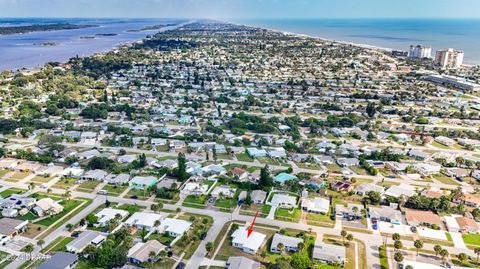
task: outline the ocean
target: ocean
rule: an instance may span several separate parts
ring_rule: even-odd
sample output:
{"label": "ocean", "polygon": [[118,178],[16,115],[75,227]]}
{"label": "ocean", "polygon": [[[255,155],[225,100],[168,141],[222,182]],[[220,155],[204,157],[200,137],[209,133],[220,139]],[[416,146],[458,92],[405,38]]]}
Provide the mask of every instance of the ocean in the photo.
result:
{"label": "ocean", "polygon": [[[0,70],[14,70],[24,68],[31,69],[43,66],[45,63],[53,61],[64,62],[72,57],[79,56],[87,56],[99,52],[108,51],[121,44],[143,39],[148,35],[160,32],[160,30],[153,30],[137,32],[131,32],[127,30],[138,30],[148,26],[177,23],[181,24],[185,20],[159,19],[23,19],[0,19],[0,27],[39,24],[62,23],[67,23],[87,25],[98,25],[98,27],[69,30],[34,32],[22,34],[0,35]],[[96,37],[93,39],[87,39],[84,37]],[[47,43],[56,45],[44,45]],[[165,30],[173,27],[167,27]]]}
{"label": "ocean", "polygon": [[[433,50],[451,47],[465,51],[465,63],[474,64],[480,64],[480,20],[453,19],[310,19],[260,19],[256,20],[242,20],[233,22],[283,31],[340,41],[344,41],[393,49],[408,50],[410,45],[422,44],[432,46]],[[180,23],[185,21],[170,19],[33,19],[29,18],[7,19],[0,19],[0,27],[8,26],[65,22],[79,24],[95,24],[101,27],[45,32],[35,32],[24,34],[0,35],[0,70],[13,70],[23,68],[29,69],[39,67],[50,61],[56,61],[63,62],[76,55],[87,56],[97,52],[107,51],[121,44],[139,40],[160,30],[156,30],[137,32],[131,32],[127,30],[136,30],[149,26],[165,23]],[[113,36],[97,36],[97,34],[117,34]],[[96,39],[81,39],[87,36],[96,36]],[[55,43],[55,46],[39,45],[43,43]]]}
{"label": "ocean", "polygon": [[255,20],[241,20],[232,22],[272,29],[292,33],[301,34],[333,40],[342,41],[375,46],[385,48],[396,49],[408,51],[410,45],[415,45],[420,44],[427,45],[432,47],[432,58],[437,49],[452,48],[458,49],[465,52],[465,57],[464,62],[470,64],[480,64],[480,20],[476,19],[259,19]]}

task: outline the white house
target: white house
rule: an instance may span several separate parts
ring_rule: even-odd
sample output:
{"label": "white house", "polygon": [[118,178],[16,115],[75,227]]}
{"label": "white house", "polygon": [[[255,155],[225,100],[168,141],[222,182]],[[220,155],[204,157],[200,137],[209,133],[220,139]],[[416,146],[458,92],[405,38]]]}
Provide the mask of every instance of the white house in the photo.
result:
{"label": "white house", "polygon": [[253,231],[248,237],[248,225],[238,228],[232,235],[232,245],[237,248],[241,249],[245,252],[251,254],[255,254],[258,250],[264,243],[266,235]]}
{"label": "white house", "polygon": [[308,198],[303,198],[302,201],[301,208],[306,211],[316,213],[327,214],[329,210],[330,206],[330,201],[326,199],[317,197],[312,199]]}
{"label": "white house", "polygon": [[110,208],[104,208],[99,212],[94,215],[98,218],[98,224],[97,222],[96,226],[103,227],[111,220],[115,218],[117,217],[115,216],[120,216],[120,220],[121,220],[128,216],[129,213],[127,211],[118,209]]}
{"label": "white house", "polygon": [[296,197],[285,194],[274,194],[271,201],[270,200],[270,204],[274,206],[287,208],[291,208],[296,206]]}
{"label": "white house", "polygon": [[236,189],[225,185],[221,185],[214,188],[212,192],[210,193],[212,197],[219,198],[224,197],[229,198],[233,198],[235,194],[236,190]]}
{"label": "white house", "polygon": [[164,215],[156,213],[136,212],[124,222],[127,227],[135,227],[139,229],[143,229],[144,228],[148,231],[152,230],[154,228],[157,221],[161,222],[165,217]]}
{"label": "white house", "polygon": [[96,246],[100,245],[106,238],[105,236],[100,234],[99,232],[88,230],[87,230],[82,233],[76,238],[72,241],[67,244],[66,247],[67,251],[73,253],[79,253],[83,251],[88,245],[92,244]]}
{"label": "white house", "polygon": [[190,183],[186,183],[181,191],[182,194],[189,195],[201,195],[206,194],[208,189],[208,185],[199,183],[197,182],[188,182]]}
{"label": "white house", "polygon": [[177,237],[181,236],[190,229],[192,223],[181,219],[165,218],[161,223],[159,227],[159,231],[166,232],[171,236]]}
{"label": "white house", "polygon": [[298,247],[299,243],[303,243],[305,241],[301,238],[293,237],[284,235],[277,233],[273,236],[270,251],[274,253],[279,253],[282,251],[281,250],[277,248],[280,243],[284,245],[284,250],[290,252],[295,252],[300,251]]}

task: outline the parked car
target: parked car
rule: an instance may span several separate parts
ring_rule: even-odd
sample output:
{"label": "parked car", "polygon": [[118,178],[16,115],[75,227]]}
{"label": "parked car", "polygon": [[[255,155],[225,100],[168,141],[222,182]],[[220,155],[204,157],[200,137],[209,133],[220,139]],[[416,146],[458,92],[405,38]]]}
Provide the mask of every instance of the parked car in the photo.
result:
{"label": "parked car", "polygon": [[176,267],[176,269],[183,269],[185,266],[186,265],[182,262],[180,262]]}

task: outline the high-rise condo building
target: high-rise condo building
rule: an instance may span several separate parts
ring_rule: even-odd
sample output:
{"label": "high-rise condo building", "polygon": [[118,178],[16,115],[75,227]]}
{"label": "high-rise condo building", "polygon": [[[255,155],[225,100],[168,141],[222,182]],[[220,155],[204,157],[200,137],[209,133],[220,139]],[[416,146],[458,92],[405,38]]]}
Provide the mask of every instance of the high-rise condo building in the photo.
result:
{"label": "high-rise condo building", "polygon": [[432,47],[426,47],[428,46],[418,45],[415,46],[411,44],[408,56],[410,58],[422,59],[423,58],[431,58]]}
{"label": "high-rise condo building", "polygon": [[463,62],[464,56],[464,51],[460,51],[450,48],[442,50],[438,50],[436,53],[435,60],[435,65],[441,68],[449,69],[453,68],[457,68],[461,66]]}

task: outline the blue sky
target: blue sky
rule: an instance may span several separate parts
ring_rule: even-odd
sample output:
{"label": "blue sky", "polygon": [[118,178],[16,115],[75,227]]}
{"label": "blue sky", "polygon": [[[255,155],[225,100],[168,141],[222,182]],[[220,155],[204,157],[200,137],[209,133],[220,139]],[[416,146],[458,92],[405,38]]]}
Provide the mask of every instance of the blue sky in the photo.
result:
{"label": "blue sky", "polygon": [[198,18],[237,19],[260,18],[480,18],[480,0],[0,0],[0,17],[132,17],[139,18],[143,17]]}

